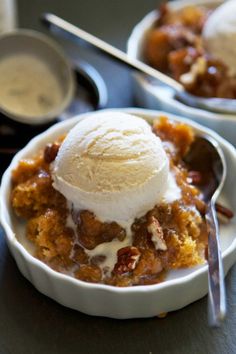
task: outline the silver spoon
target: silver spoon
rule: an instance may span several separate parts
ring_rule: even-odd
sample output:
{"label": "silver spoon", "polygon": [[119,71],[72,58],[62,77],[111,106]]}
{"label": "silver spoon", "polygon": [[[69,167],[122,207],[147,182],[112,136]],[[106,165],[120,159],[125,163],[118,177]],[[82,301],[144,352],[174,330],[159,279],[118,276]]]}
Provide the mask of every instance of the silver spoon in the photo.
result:
{"label": "silver spoon", "polygon": [[117,60],[138,71],[147,74],[147,75],[172,88],[175,92],[177,97],[186,104],[190,106],[205,109],[211,111],[230,114],[236,114],[236,99],[210,98],[204,98],[192,95],[186,91],[180,83],[168,76],[162,73],[142,62],[136,59],[130,57],[125,53],[109,44],[64,20],[53,14],[47,13],[42,16],[43,22],[49,26],[50,30],[57,34],[69,35],[69,38],[82,40],[94,48]]}
{"label": "silver spoon", "polygon": [[200,183],[196,186],[201,190],[207,209],[205,215],[207,225],[208,239],[208,274],[209,300],[208,304],[209,310],[209,324],[213,327],[219,327],[226,315],[226,304],[223,267],[219,239],[219,232],[218,223],[216,215],[215,204],[218,197],[222,189],[226,175],[226,162],[222,151],[218,143],[209,136],[205,135],[203,136],[198,136],[192,145],[190,150],[185,158],[185,162],[187,163],[189,169],[200,173],[201,179]]}

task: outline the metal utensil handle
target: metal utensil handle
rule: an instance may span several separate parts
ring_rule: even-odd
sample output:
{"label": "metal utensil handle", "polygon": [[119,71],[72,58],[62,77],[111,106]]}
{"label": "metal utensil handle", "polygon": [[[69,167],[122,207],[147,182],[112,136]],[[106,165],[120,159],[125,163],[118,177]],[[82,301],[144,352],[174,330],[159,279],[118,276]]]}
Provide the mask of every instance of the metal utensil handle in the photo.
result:
{"label": "metal utensil handle", "polygon": [[184,90],[183,86],[179,83],[173,79],[138,60],[130,57],[125,53],[100,39],[92,35],[87,32],[55,15],[50,13],[45,13],[42,18],[43,22],[47,24],[50,30],[55,30],[55,28],[65,32],[67,34],[69,34],[76,38],[84,41],[91,46],[95,48],[109,56],[114,58],[119,61],[131,68],[139,71],[146,74],[171,87],[176,91],[180,92]]}
{"label": "metal utensil handle", "polygon": [[216,215],[215,207],[212,201],[208,206],[208,210],[206,215],[206,219],[208,228],[208,263],[209,269],[208,273],[209,295],[208,301],[209,311],[209,322],[210,326],[215,327],[219,327],[221,323],[224,319],[226,315],[226,301],[224,279],[224,275],[223,266],[219,241],[219,236],[218,223]]}

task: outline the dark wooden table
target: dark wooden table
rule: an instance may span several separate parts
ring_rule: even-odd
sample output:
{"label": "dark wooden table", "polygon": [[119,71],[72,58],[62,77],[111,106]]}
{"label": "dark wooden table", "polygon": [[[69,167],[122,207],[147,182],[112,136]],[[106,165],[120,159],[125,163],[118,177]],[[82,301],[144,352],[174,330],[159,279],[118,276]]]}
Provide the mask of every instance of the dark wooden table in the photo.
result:
{"label": "dark wooden table", "polygon": [[[164,319],[150,318],[152,319],[116,320],[91,317],[69,309],[65,308],[39,293],[19,272],[13,259],[9,253],[1,230],[0,235],[0,354],[23,354],[98,353],[132,353],[139,354],[162,353],[195,354],[216,353],[223,354],[236,352],[236,266],[232,268],[226,279],[228,306],[228,317],[221,329],[213,330],[209,329],[207,323],[207,299],[205,298],[177,312],[171,313]],[[133,26],[149,11],[157,5],[157,0],[98,0],[18,0],[19,23],[21,27],[32,28],[45,31],[38,19],[41,13],[51,11],[76,24],[107,41],[124,50],[126,46],[126,41]],[[97,68],[105,79],[109,92],[108,107],[125,107],[134,105],[132,98],[132,91],[129,71],[109,61],[92,53],[64,43],[71,56],[85,58]]]}

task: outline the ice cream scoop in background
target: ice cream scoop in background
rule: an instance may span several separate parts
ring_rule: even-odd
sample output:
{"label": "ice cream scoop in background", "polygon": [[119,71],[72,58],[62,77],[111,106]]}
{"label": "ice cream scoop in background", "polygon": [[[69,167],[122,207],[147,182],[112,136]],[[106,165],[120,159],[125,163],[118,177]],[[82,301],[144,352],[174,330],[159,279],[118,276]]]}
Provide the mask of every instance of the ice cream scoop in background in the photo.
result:
{"label": "ice cream scoop in background", "polygon": [[203,38],[204,44],[209,53],[213,55],[217,58],[221,60],[229,67],[229,71],[232,76],[236,75],[236,0],[231,0],[225,2],[214,10],[207,20],[204,26],[203,33]]}
{"label": "ice cream scoop in background", "polygon": [[[165,194],[170,198],[178,196],[178,189],[170,178],[169,167],[169,162],[161,141],[152,131],[148,123],[139,117],[117,112],[100,112],[95,117],[92,115],[81,121],[70,131],[60,148],[56,159],[52,167],[52,173],[54,181],[54,187],[58,190],[79,210],[88,210],[94,213],[99,220],[108,222],[115,221],[124,227],[131,224],[134,219],[143,215],[161,201]],[[166,191],[172,192],[171,196]]]}

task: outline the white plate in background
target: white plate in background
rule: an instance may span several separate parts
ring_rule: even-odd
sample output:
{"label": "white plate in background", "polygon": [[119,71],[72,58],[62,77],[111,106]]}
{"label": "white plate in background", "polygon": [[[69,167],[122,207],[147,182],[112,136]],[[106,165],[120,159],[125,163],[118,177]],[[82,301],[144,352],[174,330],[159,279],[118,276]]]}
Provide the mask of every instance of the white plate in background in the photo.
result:
{"label": "white plate in background", "polygon": [[[151,83],[142,74],[135,73],[133,76],[134,93],[136,101],[141,107],[152,109],[158,109],[183,116],[193,120],[214,130],[223,137],[236,146],[236,115],[229,115],[210,112],[200,109],[190,107],[178,101],[174,97],[174,91],[163,85],[155,85]],[[127,54],[131,57],[136,59],[143,60],[143,49],[147,33],[153,25],[157,16],[157,12],[153,11],[145,16],[134,28],[128,40],[127,47]],[[179,0],[169,3],[170,9],[177,10],[184,7],[189,4],[194,5],[203,5],[214,8],[222,3],[222,0],[194,0],[190,1],[182,0]]]}

